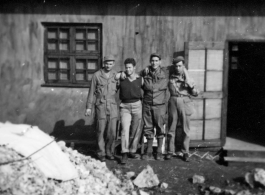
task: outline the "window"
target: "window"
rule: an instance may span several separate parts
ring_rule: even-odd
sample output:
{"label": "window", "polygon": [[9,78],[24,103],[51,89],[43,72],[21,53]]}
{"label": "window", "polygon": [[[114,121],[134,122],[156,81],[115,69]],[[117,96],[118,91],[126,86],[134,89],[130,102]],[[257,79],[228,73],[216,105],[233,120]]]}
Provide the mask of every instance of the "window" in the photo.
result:
{"label": "window", "polygon": [[100,63],[102,58],[102,24],[80,23],[47,23],[42,23],[45,28],[44,39],[44,75],[45,83],[41,86],[53,86],[76,87],[89,87],[93,73],[97,71],[100,67]]}

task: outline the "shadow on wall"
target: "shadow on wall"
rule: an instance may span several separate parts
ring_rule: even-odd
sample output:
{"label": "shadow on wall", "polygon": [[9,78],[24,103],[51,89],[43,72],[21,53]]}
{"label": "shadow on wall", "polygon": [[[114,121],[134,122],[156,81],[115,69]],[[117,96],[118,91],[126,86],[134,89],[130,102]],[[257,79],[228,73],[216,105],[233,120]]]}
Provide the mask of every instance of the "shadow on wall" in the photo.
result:
{"label": "shadow on wall", "polygon": [[83,119],[79,119],[81,120],[77,120],[74,124],[69,126],[65,126],[65,121],[63,120],[57,121],[54,126],[53,131],[50,135],[55,137],[56,140],[65,140],[65,141],[69,140],[86,141],[90,142],[96,140],[96,124],[93,123],[92,125],[85,125],[85,120]]}

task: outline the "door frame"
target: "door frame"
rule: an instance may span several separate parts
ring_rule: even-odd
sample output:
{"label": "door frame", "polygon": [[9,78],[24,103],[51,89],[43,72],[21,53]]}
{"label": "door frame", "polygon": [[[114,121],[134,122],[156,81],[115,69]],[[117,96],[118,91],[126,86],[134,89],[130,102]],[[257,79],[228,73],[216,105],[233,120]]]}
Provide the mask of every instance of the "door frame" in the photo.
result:
{"label": "door frame", "polygon": [[247,37],[244,37],[240,36],[242,37],[233,37],[226,39],[225,44],[224,63],[223,86],[224,100],[223,98],[222,110],[221,133],[221,142],[222,146],[224,146],[226,142],[227,130],[227,114],[228,106],[227,108],[228,102],[228,85],[229,67],[229,43],[234,42],[265,42],[265,38],[260,37],[250,38],[246,36]]}

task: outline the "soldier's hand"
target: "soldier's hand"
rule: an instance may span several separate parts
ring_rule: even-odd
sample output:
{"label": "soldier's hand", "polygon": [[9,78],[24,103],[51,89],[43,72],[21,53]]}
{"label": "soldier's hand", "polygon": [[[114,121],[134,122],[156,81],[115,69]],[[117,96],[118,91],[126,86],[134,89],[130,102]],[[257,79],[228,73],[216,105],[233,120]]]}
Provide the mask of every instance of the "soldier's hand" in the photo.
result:
{"label": "soldier's hand", "polygon": [[147,75],[149,72],[149,68],[147,66],[143,71],[144,75]]}
{"label": "soldier's hand", "polygon": [[121,72],[117,73],[115,76],[115,80],[119,80],[121,77]]}
{"label": "soldier's hand", "polygon": [[190,88],[193,89],[195,86],[194,82],[191,82],[187,83]]}
{"label": "soldier's hand", "polygon": [[90,116],[92,112],[92,110],[90,109],[86,109],[85,114],[85,116]]}
{"label": "soldier's hand", "polygon": [[126,74],[123,72],[121,72],[120,79],[124,80],[126,78]]}

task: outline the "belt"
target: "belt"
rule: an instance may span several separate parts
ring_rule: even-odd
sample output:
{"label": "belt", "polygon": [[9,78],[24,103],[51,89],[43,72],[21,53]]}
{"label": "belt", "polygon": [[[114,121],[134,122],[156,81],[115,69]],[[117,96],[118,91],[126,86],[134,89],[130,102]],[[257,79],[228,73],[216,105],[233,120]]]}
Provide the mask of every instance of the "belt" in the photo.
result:
{"label": "belt", "polygon": [[131,100],[122,100],[121,103],[135,103],[140,101],[140,99],[135,99]]}
{"label": "belt", "polygon": [[189,97],[189,95],[177,94],[175,95],[171,95],[171,97]]}

